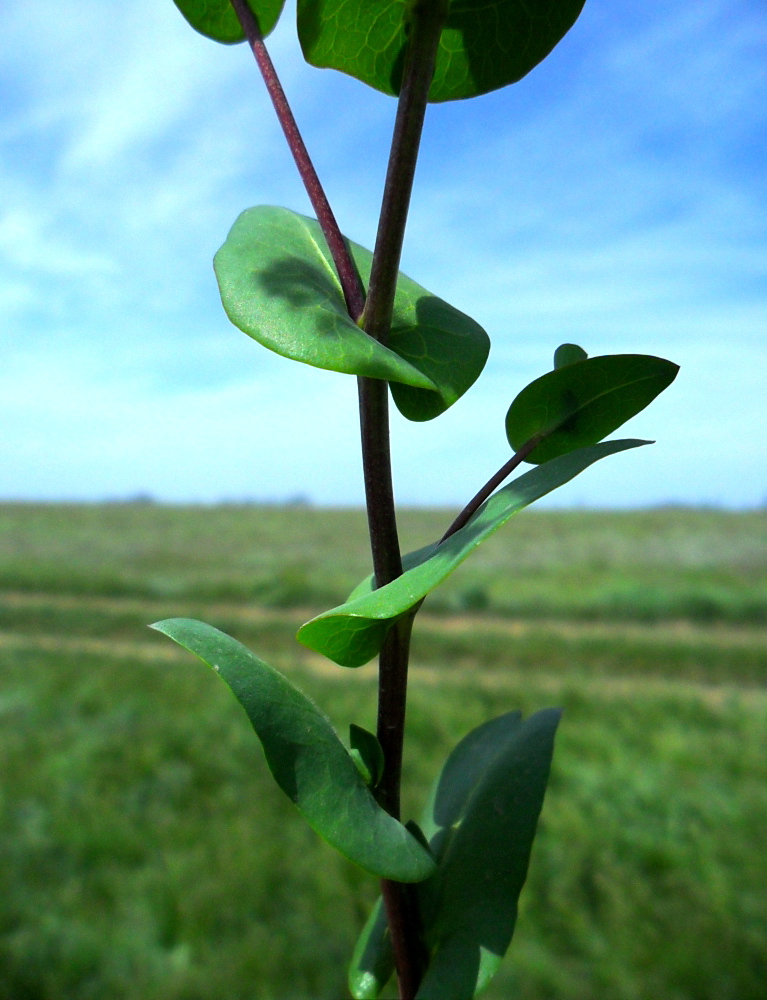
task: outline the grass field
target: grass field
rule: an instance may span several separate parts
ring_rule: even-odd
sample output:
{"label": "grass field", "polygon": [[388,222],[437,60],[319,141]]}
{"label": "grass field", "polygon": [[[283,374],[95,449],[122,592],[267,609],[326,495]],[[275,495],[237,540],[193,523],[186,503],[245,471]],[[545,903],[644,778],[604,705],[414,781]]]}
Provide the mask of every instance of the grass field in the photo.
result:
{"label": "grass field", "polygon": [[[144,626],[175,613],[201,617],[229,631],[297,680],[338,724],[374,725],[374,668],[344,672],[294,643],[295,628],[311,612],[339,601],[368,569],[363,515],[356,511],[229,507],[187,509],[138,505],[0,506],[0,1000],[341,1000],[345,961],[377,887],[318,840],[273,785],[244,716],[215,675]],[[405,799],[412,815],[449,749],[469,728],[504,710],[560,704],[566,709],[515,942],[487,1000],[765,1000],[767,975],[767,514],[672,510],[631,513],[530,512],[520,516],[453,577],[418,618],[409,717]],[[408,548],[439,536],[451,511],[405,511],[401,531]]]}

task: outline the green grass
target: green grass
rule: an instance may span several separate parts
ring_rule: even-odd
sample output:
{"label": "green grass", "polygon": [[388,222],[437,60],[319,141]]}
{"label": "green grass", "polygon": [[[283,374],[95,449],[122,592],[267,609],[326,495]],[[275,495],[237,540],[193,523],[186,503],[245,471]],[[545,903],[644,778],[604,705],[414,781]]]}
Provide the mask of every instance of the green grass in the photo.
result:
{"label": "green grass", "polygon": [[[346,671],[320,661],[292,639],[303,615],[291,605],[319,606],[323,586],[334,601],[366,570],[364,523],[359,512],[233,508],[187,509],[115,504],[108,507],[5,506],[0,514],[0,857],[0,1000],[340,1000],[344,995],[345,963],[377,888],[372,881],[319,841],[272,782],[245,717],[216,676],[145,626],[164,615],[193,614],[224,627],[295,678],[342,729],[351,721],[374,727],[374,668]],[[668,510],[629,514],[527,513],[460,577],[416,629],[404,793],[408,815],[417,814],[430,781],[454,743],[472,726],[505,710],[559,704],[566,708],[515,941],[487,1000],[764,1000],[767,975],[767,631],[758,615],[660,613],[648,618],[641,608],[584,614],[577,573],[609,589],[620,579],[645,587],[656,577],[669,592],[731,580],[728,600],[756,608],[764,585],[767,515]],[[284,547],[288,566],[300,566],[306,588],[290,600],[247,603],[249,573],[276,580]],[[524,576],[552,602],[520,618],[509,615],[511,586]],[[449,514],[412,511],[404,519],[403,533],[414,546],[434,536]],[[470,586],[492,595],[488,604],[449,615]],[[320,565],[341,538],[341,555],[328,573]],[[285,544],[275,536],[297,518]]]}
{"label": "green grass", "polygon": [[[370,568],[364,514],[356,510],[231,506],[178,508],[137,504],[89,505],[18,505],[0,505],[0,588],[16,591],[249,602],[271,607],[325,607],[341,601]],[[767,624],[767,511],[742,513],[673,509],[613,513],[526,511],[484,545],[430,600],[431,610],[446,613],[482,611],[511,615],[599,620],[675,620]],[[438,538],[455,512],[404,510],[400,518],[403,547],[411,550]]]}

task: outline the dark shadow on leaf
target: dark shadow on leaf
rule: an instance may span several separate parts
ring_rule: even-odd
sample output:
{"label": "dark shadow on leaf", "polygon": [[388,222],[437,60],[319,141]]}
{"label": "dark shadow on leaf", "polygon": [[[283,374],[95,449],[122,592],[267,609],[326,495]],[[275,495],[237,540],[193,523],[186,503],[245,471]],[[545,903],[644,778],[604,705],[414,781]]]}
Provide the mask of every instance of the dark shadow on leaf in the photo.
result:
{"label": "dark shadow on leaf", "polygon": [[400,411],[409,419],[416,421],[430,420],[440,415],[473,384],[480,374],[487,359],[490,343],[485,331],[469,317],[463,315],[439,297],[424,294],[416,301],[416,324],[399,321],[395,312],[390,345],[392,349],[433,381],[441,390],[437,392],[402,385],[392,386],[392,395]]}
{"label": "dark shadow on leaf", "polygon": [[[426,346],[424,342],[425,330],[429,328],[439,330],[447,327],[451,309],[444,301],[434,296],[423,296],[416,302],[417,326],[397,324],[397,318],[395,313],[390,344],[392,350],[432,379],[442,377],[444,365],[435,365],[431,357],[425,357]],[[447,405],[440,393],[396,383],[390,383],[392,396],[400,412],[408,419],[419,422],[433,419],[445,411]],[[436,345],[431,344],[432,353]]]}
{"label": "dark shadow on leaf", "polygon": [[487,0],[455,0],[451,5],[446,27],[459,31],[462,36],[469,63],[471,76],[478,92],[483,93],[521,79],[546,56],[577,19],[586,0],[539,0],[532,4],[505,2],[488,5]]}
{"label": "dark shadow on leaf", "polygon": [[405,41],[399,51],[393,63],[390,78],[390,85],[394,95],[398,96],[400,92],[404,67],[407,43]]}
{"label": "dark shadow on leaf", "polygon": [[433,958],[424,981],[430,998],[440,997],[449,1000],[456,998],[468,1000],[475,995],[480,968],[480,944],[472,934],[465,935],[456,935],[442,942]]}
{"label": "dark shadow on leaf", "polygon": [[314,305],[325,304],[345,314],[343,298],[340,288],[324,268],[313,266],[297,257],[287,256],[274,261],[267,267],[256,272],[256,280],[265,294],[270,297],[283,299],[293,307],[298,308]]}
{"label": "dark shadow on leaf", "polygon": [[282,738],[278,732],[272,732],[266,741],[262,736],[262,744],[269,767],[278,785],[294,803],[298,804],[298,792],[297,765],[300,748],[293,742]]}
{"label": "dark shadow on leaf", "polygon": [[322,31],[322,23],[320,15],[320,5],[314,0],[298,0],[298,18],[303,46],[307,51],[314,47]]}

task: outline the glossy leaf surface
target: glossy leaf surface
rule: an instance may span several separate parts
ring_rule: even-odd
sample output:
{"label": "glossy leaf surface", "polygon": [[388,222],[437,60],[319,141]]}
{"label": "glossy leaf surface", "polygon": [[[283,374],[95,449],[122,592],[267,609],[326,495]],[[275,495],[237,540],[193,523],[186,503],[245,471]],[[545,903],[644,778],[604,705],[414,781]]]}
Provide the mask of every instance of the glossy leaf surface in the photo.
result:
{"label": "glossy leaf surface", "polygon": [[519,896],[527,875],[532,845],[549,775],[555,733],[561,712],[550,709],[538,712],[522,723],[515,712],[486,724],[463,741],[449,759],[438,784],[429,821],[437,830],[431,841],[439,855],[437,873],[417,887],[431,960],[416,1000],[469,1000],[487,986],[509,947],[516,921]]}
{"label": "glossy leaf surface", "polygon": [[327,719],[288,679],[262,661],[240,643],[211,626],[188,619],[168,619],[152,626],[201,658],[222,677],[244,709],[263,747],[267,762],[276,782],[316,831],[334,847],[365,870],[379,876],[406,882],[420,881],[434,870],[434,861],[413,836],[376,803],[351,758]]}
{"label": "glossy leaf surface", "polygon": [[[582,10],[583,0],[451,0],[446,23],[441,36],[429,99],[436,102],[473,97],[518,81],[543,60],[572,26]],[[398,0],[298,0],[298,32],[305,58],[315,66],[340,70],[387,94],[399,94],[407,33],[408,3]]]}
{"label": "glossy leaf surface", "polygon": [[375,1000],[391,977],[395,968],[394,958],[383,901],[379,897],[358,939],[349,968],[348,979],[349,990],[354,1000]]}
{"label": "glossy leaf surface", "polygon": [[[189,24],[200,33],[216,41],[226,44],[234,44],[244,40],[245,36],[234,10],[228,0],[173,0],[177,7]],[[275,27],[284,5],[284,0],[247,0],[248,5],[255,15],[263,36],[267,36]]]}
{"label": "glossy leaf surface", "polygon": [[[388,380],[396,406],[410,420],[428,420],[442,413],[472,385],[484,367],[489,350],[489,338],[479,325],[404,275],[399,276],[389,348],[379,344],[350,319],[327,245],[317,221],[279,207],[261,206],[242,212],[213,261],[224,307],[234,325],[277,354],[323,369]],[[347,240],[365,288],[370,274],[373,253]]]}
{"label": "glossy leaf surface", "polygon": [[532,463],[544,463],[576,449],[595,444],[643,409],[675,379],[679,366],[663,359],[642,355],[607,355],[569,363],[548,373],[531,383],[519,393],[509,408],[506,419],[507,438],[515,452],[537,434],[544,439],[525,459]]}
{"label": "glossy leaf surface", "polygon": [[406,573],[378,590],[372,590],[370,578],[356,588],[351,599],[341,606],[324,613],[301,627],[297,635],[300,642],[343,666],[358,667],[369,661],[379,651],[388,630],[394,620],[409,610],[439,584],[483,541],[509,520],[516,513],[546,494],[568,482],[593,463],[604,457],[649,443],[636,440],[608,442],[578,450],[528,472],[491,496],[466,525],[440,545],[427,546],[405,558]]}

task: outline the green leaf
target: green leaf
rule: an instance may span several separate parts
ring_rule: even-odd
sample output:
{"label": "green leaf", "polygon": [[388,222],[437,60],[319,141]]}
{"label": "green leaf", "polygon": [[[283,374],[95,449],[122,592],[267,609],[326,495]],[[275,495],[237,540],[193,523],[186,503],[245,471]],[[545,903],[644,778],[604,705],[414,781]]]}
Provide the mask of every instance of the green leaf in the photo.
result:
{"label": "green leaf", "polygon": [[456,746],[444,764],[424,813],[421,825],[425,835],[431,843],[432,851],[438,859],[442,853],[442,842],[434,839],[438,833],[454,826],[459,822],[464,811],[468,797],[481,777],[522,723],[521,711],[512,711],[484,723],[465,736]]}
{"label": "green leaf", "polygon": [[422,828],[416,821],[411,819],[412,820],[407,821],[405,825],[406,829],[426,848],[430,850],[429,842]]}
{"label": "green leaf", "polygon": [[240,643],[211,626],[189,619],[168,619],[152,626],[201,658],[223,678],[244,709],[263,746],[267,763],[276,781],[313,828],[336,849],[364,869],[378,876],[405,882],[416,882],[428,876],[435,868],[430,855],[407,830],[376,803],[351,758],[327,719],[288,679],[262,661]]}
{"label": "green leaf", "polygon": [[566,343],[559,346],[554,353],[554,369],[558,369],[581,360],[586,360],[588,356],[586,351],[578,345]]}
{"label": "green leaf", "polygon": [[509,947],[516,922],[518,899],[527,875],[530,855],[550,769],[555,733],[561,711],[549,708],[535,714],[522,723],[514,712],[481,727],[460,744],[446,765],[435,796],[431,824],[439,828],[431,842],[443,841],[436,873],[417,887],[427,943],[432,957],[416,1000],[469,1000],[487,986]]}
{"label": "green leaf", "polygon": [[[532,844],[550,768],[554,735],[560,716],[559,710],[544,710],[523,721],[519,712],[511,712],[483,724],[466,736],[450,754],[434,786],[422,822],[438,865],[435,874],[417,886],[420,915],[431,960],[418,996],[419,1000],[467,1000],[482,991],[496,972],[513,936],[519,895],[526,876]],[[360,936],[350,970],[351,995],[362,1000],[376,1000],[393,970],[393,956],[380,898]]]}
{"label": "green leaf", "polygon": [[352,751],[358,754],[369,775],[369,783],[374,789],[379,784],[384,772],[385,762],[383,750],[376,736],[362,727],[352,723],[349,728],[350,736],[350,744]]}
{"label": "green leaf", "polygon": [[352,759],[360,775],[367,786],[373,787],[373,777],[369,768],[359,751],[352,747],[349,752]]}
{"label": "green leaf", "polygon": [[[518,81],[543,60],[573,25],[582,10],[583,0],[451,0],[447,21],[441,36],[429,99],[434,102],[474,97]],[[315,66],[340,70],[387,94],[399,94],[408,28],[409,3],[398,0],[298,0],[298,33],[305,59]]]}
{"label": "green leaf", "polygon": [[595,444],[643,409],[674,380],[679,369],[677,365],[663,359],[644,355],[608,355],[568,363],[537,379],[520,392],[509,408],[506,419],[507,438],[515,452],[537,435],[544,439],[525,459],[532,463],[545,463],[578,448]]}
{"label": "green leaf", "polygon": [[[277,354],[324,369],[389,380],[394,400],[403,415],[412,420],[428,420],[442,413],[472,385],[484,367],[489,350],[489,338],[478,324],[402,274],[398,281],[392,328],[388,349],[369,336],[348,316],[342,291],[321,229],[317,221],[279,207],[261,206],[242,212],[215,258],[214,265],[224,307],[234,325]],[[366,288],[372,263],[372,252],[346,241]]]}
{"label": "green leaf", "polygon": [[381,898],[379,897],[358,939],[349,968],[348,981],[350,992],[354,1000],[375,1000],[391,977],[395,968],[393,951],[385,912]]}
{"label": "green leaf", "polygon": [[467,524],[441,544],[428,546],[407,557],[403,575],[380,589],[371,590],[371,581],[364,581],[354,592],[353,599],[319,616],[302,626],[296,635],[300,642],[343,666],[358,667],[369,661],[379,650],[393,621],[410,610],[449,575],[476,547],[519,511],[541,497],[568,482],[593,463],[606,456],[650,443],[638,440],[609,441],[589,448],[583,448],[529,471],[490,497]]}
{"label": "green leaf", "polygon": [[[177,7],[189,24],[200,33],[216,41],[226,44],[234,44],[244,40],[245,36],[239,21],[229,0],[174,0]],[[263,37],[267,36],[274,28],[280,16],[285,0],[247,0],[248,5],[255,15]]]}

